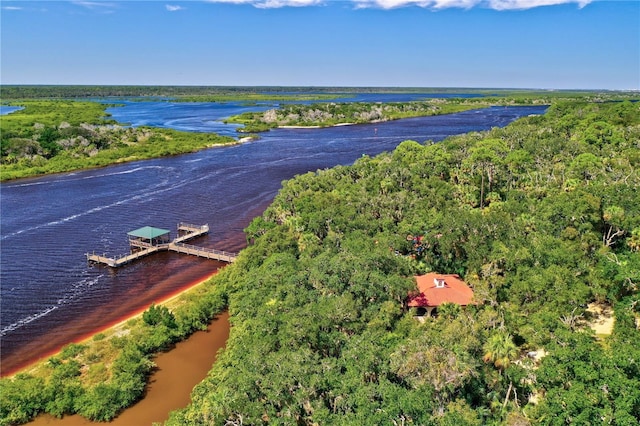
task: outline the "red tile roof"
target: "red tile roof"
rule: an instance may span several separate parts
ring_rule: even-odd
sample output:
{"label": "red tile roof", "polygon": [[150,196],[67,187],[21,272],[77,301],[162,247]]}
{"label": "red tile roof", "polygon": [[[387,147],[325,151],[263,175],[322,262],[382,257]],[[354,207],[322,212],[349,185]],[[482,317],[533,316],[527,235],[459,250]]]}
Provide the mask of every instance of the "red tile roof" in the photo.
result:
{"label": "red tile roof", "polygon": [[[408,303],[408,307],[433,307],[438,306],[444,303],[453,303],[464,306],[473,303],[473,290],[462,281],[457,274],[444,274],[428,273],[428,274],[415,277],[419,293],[411,297]],[[436,285],[436,280],[443,280],[444,284],[440,281],[440,286]]]}

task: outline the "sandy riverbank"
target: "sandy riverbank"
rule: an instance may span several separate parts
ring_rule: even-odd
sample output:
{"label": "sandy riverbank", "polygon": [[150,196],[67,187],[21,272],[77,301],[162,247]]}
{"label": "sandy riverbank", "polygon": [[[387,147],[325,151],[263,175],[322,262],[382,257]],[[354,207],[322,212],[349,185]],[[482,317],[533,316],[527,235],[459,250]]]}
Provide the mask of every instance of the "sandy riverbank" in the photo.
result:
{"label": "sandy riverbank", "polygon": [[[148,307],[137,311],[118,321],[118,322],[96,330],[85,336],[71,343],[85,344],[90,345],[93,341],[94,336],[100,333],[106,335],[107,337],[120,334],[126,332],[126,324],[133,319],[139,318]],[[172,310],[181,304],[180,297],[194,290],[203,285],[217,274],[217,271],[202,279],[156,302],[155,305],[163,305]],[[42,364],[46,363],[48,359],[59,354],[62,348],[47,354],[39,359],[18,370],[7,375],[6,377],[13,377],[18,374],[23,373],[27,373],[32,374],[36,372]]]}

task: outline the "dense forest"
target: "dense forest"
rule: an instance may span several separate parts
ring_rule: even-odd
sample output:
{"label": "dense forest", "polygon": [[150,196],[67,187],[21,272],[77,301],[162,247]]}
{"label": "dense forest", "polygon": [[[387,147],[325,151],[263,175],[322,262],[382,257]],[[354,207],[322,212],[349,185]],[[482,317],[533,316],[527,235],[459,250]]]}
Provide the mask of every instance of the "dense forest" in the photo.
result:
{"label": "dense forest", "polygon": [[[434,425],[533,424],[636,424],[640,418],[640,297],[640,197],[640,108],[636,103],[554,104],[544,116],[524,118],[503,129],[451,138],[440,144],[404,142],[394,152],[357,161],[355,165],[302,175],[287,182],[269,209],[246,229],[249,246],[234,265],[225,269],[213,284],[227,297],[233,326],[228,344],[207,378],[193,391],[191,406],[173,414],[168,424],[354,424]],[[473,288],[478,305],[464,309],[450,305],[435,317],[420,323],[406,307],[406,296],[415,286],[411,276],[429,271],[460,274]],[[596,334],[590,327],[594,319],[588,305],[613,306],[616,321],[611,333]],[[422,235],[420,248],[407,239],[407,235]]]}
{"label": "dense forest", "polygon": [[[545,115],[520,119],[507,127],[450,138],[440,143],[405,141],[395,151],[372,158],[365,156],[352,165],[305,174],[285,182],[271,206],[245,229],[248,245],[236,261],[175,309],[152,306],[126,333],[96,336],[92,346],[71,345],[35,372],[0,380],[0,424],[22,423],[41,411],[60,416],[76,412],[95,420],[108,420],[144,394],[145,382],[153,366],[153,354],[205,325],[220,309],[229,309],[232,326],[230,339],[206,379],[194,389],[189,407],[171,414],[168,425],[330,424],[351,425],[494,425],[635,424],[640,420],[640,238],[640,105],[630,102],[555,102]],[[459,274],[473,288],[477,304],[465,307],[443,305],[437,316],[418,321],[406,298],[415,288],[414,275],[430,271]],[[599,319],[593,308],[612,309],[615,321],[612,330],[591,329]]]}

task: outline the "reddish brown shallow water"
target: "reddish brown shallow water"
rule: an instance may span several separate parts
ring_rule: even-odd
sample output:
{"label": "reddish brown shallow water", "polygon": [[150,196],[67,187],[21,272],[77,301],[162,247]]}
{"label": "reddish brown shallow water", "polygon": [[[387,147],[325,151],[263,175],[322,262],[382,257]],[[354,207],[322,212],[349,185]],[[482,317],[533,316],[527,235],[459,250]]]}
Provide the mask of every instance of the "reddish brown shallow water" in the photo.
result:
{"label": "reddish brown shallow water", "polygon": [[[62,347],[71,342],[78,342],[133,316],[147,309],[151,303],[157,303],[181,292],[204,280],[216,272],[218,268],[223,267],[223,263],[185,257],[174,256],[170,266],[162,262],[168,253],[162,253],[155,259],[145,260],[152,265],[144,267],[145,274],[137,274],[134,283],[127,283],[127,288],[103,300],[101,305],[95,306],[92,311],[77,315],[71,320],[50,328],[24,327],[24,332],[31,332],[28,339],[22,346],[9,349],[3,348],[0,367],[1,377],[10,376],[36,362],[41,361],[60,351]],[[100,268],[108,273],[112,272],[105,267]],[[58,315],[55,311],[52,316]]]}
{"label": "reddish brown shallow water", "polygon": [[[175,348],[168,352],[158,355],[155,360],[158,369],[152,374],[145,397],[135,405],[124,411],[108,425],[125,426],[152,425],[155,421],[160,423],[166,421],[171,411],[185,407],[190,401],[190,394],[193,387],[204,379],[215,361],[218,351],[224,347],[229,334],[230,325],[228,313],[225,312],[217,317],[209,326],[207,331],[194,333],[190,338],[177,344]],[[41,415],[28,425],[41,426],[45,425],[62,426],[103,425],[106,423],[94,423],[76,415],[58,419],[48,415]]]}

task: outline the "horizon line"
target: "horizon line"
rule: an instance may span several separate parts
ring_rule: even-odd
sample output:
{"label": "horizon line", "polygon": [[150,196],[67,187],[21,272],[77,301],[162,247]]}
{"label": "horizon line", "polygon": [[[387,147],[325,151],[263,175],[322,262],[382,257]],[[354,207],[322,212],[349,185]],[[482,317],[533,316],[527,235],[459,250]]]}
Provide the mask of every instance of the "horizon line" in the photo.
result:
{"label": "horizon line", "polygon": [[105,83],[94,83],[90,84],[84,83],[0,83],[0,87],[7,86],[31,86],[88,87],[96,87],[100,86],[113,87],[195,87],[228,88],[311,88],[334,89],[440,89],[491,90],[523,90],[530,91],[534,90],[543,91],[611,91],[640,92],[640,88],[613,89],[609,88],[564,88],[542,87],[504,87],[482,86],[433,86],[399,85],[316,85],[300,85],[254,84],[240,84],[236,85],[222,84],[154,84]]}

